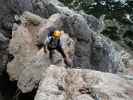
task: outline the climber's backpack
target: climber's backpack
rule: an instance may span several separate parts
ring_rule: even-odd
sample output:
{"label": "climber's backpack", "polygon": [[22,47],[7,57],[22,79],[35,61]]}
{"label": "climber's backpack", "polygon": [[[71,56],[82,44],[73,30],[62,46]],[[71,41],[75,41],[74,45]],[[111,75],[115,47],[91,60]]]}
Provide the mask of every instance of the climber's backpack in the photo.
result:
{"label": "climber's backpack", "polygon": [[52,32],[49,32],[48,35],[49,43],[48,44],[48,48],[53,49],[59,48],[61,46],[60,43],[60,39],[54,39],[52,36]]}

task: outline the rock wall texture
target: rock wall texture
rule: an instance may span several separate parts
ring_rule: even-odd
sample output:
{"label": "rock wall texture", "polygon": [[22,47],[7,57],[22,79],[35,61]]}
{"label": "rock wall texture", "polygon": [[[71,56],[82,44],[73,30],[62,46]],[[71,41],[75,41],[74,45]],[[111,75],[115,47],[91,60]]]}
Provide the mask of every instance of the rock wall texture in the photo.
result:
{"label": "rock wall texture", "polygon": [[[9,75],[11,80],[18,80],[19,77],[22,71],[26,68],[35,69],[30,67],[38,66],[42,65],[43,66],[47,66],[50,64],[49,61],[48,54],[44,54],[43,49],[44,48],[40,49],[38,46],[38,43],[41,43],[37,40],[39,40],[43,41],[46,38],[48,29],[49,28],[53,27],[54,24],[54,27],[56,23],[58,23],[59,18],[60,20],[60,16],[57,16],[57,20],[56,20],[56,17],[52,17],[46,21],[47,20],[39,20],[43,22],[38,25],[33,25],[29,19],[27,19],[31,17],[26,17],[26,16],[30,16],[34,14],[31,14],[29,15],[27,14],[26,13],[24,17],[24,14],[22,19],[24,20],[23,24],[22,24],[19,26],[14,25],[15,28],[16,26],[16,30],[14,30],[12,34],[12,38],[9,45],[9,53],[13,55],[14,55],[14,59],[10,62],[8,63],[7,67],[7,71]],[[68,35],[64,33],[61,38],[62,41],[63,39],[63,43],[62,44],[65,51],[66,52],[67,52],[72,56],[74,52],[74,42]],[[56,62],[54,63],[62,61],[62,59],[61,55],[57,52],[55,52],[55,58],[57,58],[53,61]],[[39,17],[40,16],[36,16],[34,15],[34,17]],[[30,19],[35,21],[35,18],[34,19]],[[41,32],[42,34],[44,36],[41,36]],[[40,37],[43,37],[42,40],[41,39]],[[56,16],[55,14],[54,16]],[[59,28],[59,25],[58,26]]]}
{"label": "rock wall texture", "polygon": [[[22,18],[22,24],[18,25],[14,24],[15,30],[13,31],[12,38],[9,45],[9,52],[15,57],[12,61],[8,63],[7,70],[11,80],[18,80],[17,85],[20,90],[24,93],[30,92],[31,91],[39,86],[38,91],[36,95],[35,100],[41,100],[45,99],[52,100],[64,100],[68,99],[73,100],[93,100],[97,99],[108,100],[112,100],[116,98],[119,100],[131,100],[132,96],[132,87],[131,89],[132,79],[131,81],[132,76],[128,75],[123,77],[121,76],[105,73],[94,71],[88,70],[85,68],[90,68],[107,72],[112,72],[114,73],[128,70],[127,67],[132,68],[132,58],[129,53],[128,53],[118,45],[107,38],[103,36],[96,33],[87,26],[84,30],[84,25],[88,25],[85,21],[84,17],[80,15],[76,15],[68,17],[68,16],[61,14],[56,14],[52,15],[49,19],[43,19],[29,12],[25,12]],[[52,28],[60,29],[64,29],[72,30],[68,26],[74,29],[65,35],[65,32],[61,38],[64,42],[64,48],[70,52],[70,57],[72,57],[74,65],[73,66],[74,68],[76,64],[79,69],[68,68],[68,69],[62,66],[66,66],[65,65],[61,56],[57,51],[54,57],[56,66],[49,67],[51,63],[49,59],[48,54],[43,53],[43,48],[39,49],[38,44],[43,44],[44,39],[47,35],[48,30]],[[68,25],[64,24],[64,20],[70,23]],[[85,58],[83,62],[82,57],[87,57],[92,59]],[[35,25],[34,22],[40,23]],[[77,60],[76,57],[81,58]],[[69,35],[72,37],[70,39]],[[86,32],[86,34],[83,33]]]}
{"label": "rock wall texture", "polygon": [[[63,4],[56,0],[8,0],[3,7],[4,2],[5,1],[1,0],[0,6],[2,11],[0,13],[0,19],[5,22],[0,22],[0,55],[2,55],[0,59],[0,70],[1,72],[5,71],[7,64],[7,71],[9,75],[10,80],[16,80],[18,88],[24,93],[31,92],[34,88],[38,88],[35,100],[86,100],[132,100],[132,91],[133,93],[132,84],[132,70],[133,62],[131,54],[129,53],[117,44],[106,37],[99,34],[104,29],[103,16],[99,19],[95,18],[94,16],[83,13],[79,13],[68,8],[63,5]],[[59,53],[55,51],[54,57],[54,61],[57,66],[52,66],[47,54],[44,53],[42,48],[38,45],[43,45],[45,37],[47,36],[47,32],[52,28],[56,28],[65,32],[61,38],[64,42],[63,47],[64,45],[65,50],[69,55],[73,62],[73,68],[66,69],[62,57]],[[123,77],[117,75],[89,70],[90,69],[107,72],[127,74],[128,75]],[[20,15],[23,13],[22,17]],[[78,68],[80,69],[73,69]]]}
{"label": "rock wall texture", "polygon": [[37,93],[35,97],[35,100],[132,100],[133,96],[132,95],[132,83],[129,84],[126,79],[123,78],[119,76],[107,73],[104,73],[90,70],[82,69],[67,69],[61,66],[57,66],[51,65],[46,71],[44,75],[45,78],[41,80]]}
{"label": "rock wall texture", "polygon": [[[100,32],[104,29],[104,25],[102,20],[98,20],[98,19],[91,15],[86,15],[88,14],[82,13],[78,14],[78,13],[64,6],[63,4],[56,0],[39,0],[41,1],[35,0],[19,0],[21,1],[15,0],[7,0],[6,4],[4,1],[5,0],[1,0],[1,15],[0,17],[2,21],[0,25],[0,31],[7,39],[11,37],[11,33],[13,26],[13,22],[18,23],[17,18],[16,20],[16,15],[19,17],[25,10],[30,11],[41,16],[41,17],[48,18],[53,14],[58,13],[63,14],[65,15],[65,19],[64,17],[60,20],[63,20],[63,28],[66,33],[70,33],[68,34],[75,39],[77,40],[75,49],[76,48],[77,48],[75,52],[75,65],[77,66],[81,66],[85,68],[92,68],[87,66],[89,65],[90,67],[90,58],[92,53],[90,52],[92,51],[90,46],[96,43],[92,43],[92,38],[95,39],[95,35],[91,34],[94,33]],[[1,50],[3,58],[2,56],[1,60],[2,64],[0,68],[3,69],[5,69],[5,65],[6,65],[8,61],[8,57],[10,60],[10,56],[8,56],[8,50],[3,49],[5,50],[4,53]],[[109,71],[109,69],[106,65],[110,65],[112,69],[113,68],[115,67],[115,64],[109,64],[113,62],[109,61],[107,61],[105,65],[103,64],[102,65],[102,66],[107,67],[108,70],[105,71]],[[107,47],[103,47],[105,50],[105,52],[108,52],[108,59],[109,59],[109,54],[113,55],[109,52],[113,50],[110,50],[106,51],[106,49],[105,48],[109,48]],[[100,69],[101,65],[100,64],[96,64],[98,68],[96,69],[104,71],[106,69]],[[86,46],[83,46],[88,48],[83,49],[82,45],[84,44]],[[103,56],[103,58],[107,58],[107,57],[104,57],[104,54],[101,53],[101,57]],[[103,62],[103,59],[98,59],[100,60],[102,60],[98,62]],[[97,55],[94,59],[98,57],[100,55]],[[110,71],[113,72],[117,72],[117,68],[116,71]],[[7,44],[4,46],[8,46],[8,42]],[[117,63],[120,63],[120,61],[117,61]],[[115,50],[115,51],[117,52],[116,48]],[[84,54],[81,53],[85,52],[84,53]],[[80,30],[79,28],[80,26]],[[4,55],[5,53],[5,57]]]}

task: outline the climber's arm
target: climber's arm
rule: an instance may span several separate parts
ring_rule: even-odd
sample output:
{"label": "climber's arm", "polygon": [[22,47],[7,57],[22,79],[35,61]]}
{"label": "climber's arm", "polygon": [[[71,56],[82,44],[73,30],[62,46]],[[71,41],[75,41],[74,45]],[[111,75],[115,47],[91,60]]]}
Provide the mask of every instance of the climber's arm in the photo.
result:
{"label": "climber's arm", "polygon": [[63,40],[61,39],[60,41],[61,53],[64,59],[65,58],[67,57],[67,53],[65,51],[65,45]]}
{"label": "climber's arm", "polygon": [[44,47],[43,45],[44,48],[44,52],[47,53],[47,46],[49,42],[49,38],[47,36],[44,42]]}

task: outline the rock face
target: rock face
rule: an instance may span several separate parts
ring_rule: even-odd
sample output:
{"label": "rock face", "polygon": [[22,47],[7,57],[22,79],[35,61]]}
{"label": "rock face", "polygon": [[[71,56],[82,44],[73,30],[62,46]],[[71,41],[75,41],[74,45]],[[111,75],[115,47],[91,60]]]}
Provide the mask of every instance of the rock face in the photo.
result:
{"label": "rock face", "polygon": [[[39,31],[42,27],[44,30],[42,31],[46,32],[47,28],[44,28],[44,24],[45,26],[47,23],[52,23],[52,19],[51,18],[48,20],[39,20],[42,22],[38,25],[34,25],[34,24],[30,22],[34,19],[34,23],[37,16],[37,18],[40,16],[33,15],[29,13],[24,15],[23,16],[23,21],[21,25],[16,27],[16,30],[13,31],[12,39],[11,39],[9,47],[9,51],[13,56],[14,54],[14,59],[10,62],[8,63],[7,67],[7,71],[10,77],[10,80],[18,80],[18,86],[21,90],[24,93],[32,91],[35,87],[37,87],[39,82],[42,78],[42,73],[45,72],[45,71],[50,64],[51,62],[49,59],[49,55],[44,53],[43,48],[42,49],[38,48],[37,44],[38,40],[38,34],[40,33]],[[68,55],[72,58],[74,54],[74,41],[70,38],[68,34],[64,33],[63,33],[61,37],[62,42],[63,41],[62,45],[65,51]],[[59,52],[55,52],[54,55],[54,62],[55,64],[65,66],[63,59]],[[59,15],[56,19],[60,19]],[[47,33],[42,35],[46,34],[45,35],[45,37],[46,39]],[[29,21],[28,19],[30,18],[31,20]],[[32,15],[32,19],[31,17]],[[58,23],[58,20],[57,21]],[[48,24],[49,25],[51,24]]]}
{"label": "rock face", "polygon": [[45,77],[40,83],[40,85],[36,95],[35,100],[77,100],[132,100],[133,96],[132,97],[132,92],[133,88],[130,87],[132,87],[132,83],[129,84],[126,79],[123,78],[116,75],[111,74],[107,73],[103,73],[101,72],[83,69],[69,69],[63,68],[65,67],[51,65],[46,71],[44,74],[44,78]]}
{"label": "rock face", "polygon": [[93,34],[94,36],[93,35],[94,40],[93,38],[92,53],[91,62],[93,66],[92,70],[93,69],[95,69],[100,70],[106,72],[114,72],[112,73],[122,72],[126,71],[126,68],[130,68],[132,66],[129,66],[129,62],[130,62],[132,58],[131,54],[130,54],[124,50],[124,49],[114,42],[107,38],[102,35],[99,35]]}
{"label": "rock face", "polygon": [[[130,59],[132,59],[131,55],[128,53],[122,48],[115,43],[103,36],[95,33],[99,33],[100,32],[104,29],[104,25],[103,20],[104,20],[104,16],[100,16],[102,17],[99,19],[98,19],[93,16],[84,14],[84,13],[79,14],[75,12],[74,12],[67,8],[63,6],[59,6],[61,5],[58,3],[54,3],[54,0],[50,0],[52,1],[49,1],[50,4],[57,9],[58,9],[57,12],[66,15],[61,18],[62,20],[63,18],[63,27],[61,22],[58,23],[58,25],[62,25],[60,27],[64,29],[65,32],[69,33],[70,36],[76,41],[75,48],[74,65],[79,67],[82,68],[89,68],[96,69],[102,71],[117,73],[117,72],[121,72],[125,71],[125,68],[129,67],[128,64],[127,64]],[[47,6],[47,4],[48,2],[45,2]],[[82,15],[84,16],[81,16]]]}
{"label": "rock face", "polygon": [[[5,0],[1,0],[0,3],[0,21],[1,19],[0,24],[0,33],[2,33],[4,37],[8,39],[7,40],[12,37],[12,36],[11,32],[12,34],[13,22],[18,23],[15,19],[15,15],[21,15],[24,11],[28,11],[33,12],[43,17],[48,17],[54,13],[55,13],[56,10],[54,10],[53,6],[50,4],[45,0],[39,0],[41,1],[33,0],[7,0],[5,3]],[[4,42],[6,43],[1,45],[0,46],[0,56],[1,56],[0,61],[0,69],[1,71],[2,72],[5,71],[8,60],[8,50],[4,48],[4,50],[2,50],[1,51],[1,47],[3,49],[3,45],[4,47],[8,47],[8,42]],[[0,45],[1,44],[1,40],[0,41]],[[1,38],[1,34],[0,37]],[[2,73],[0,73],[1,75]]]}
{"label": "rock face", "polygon": [[73,38],[76,38],[77,42],[76,40],[75,48],[75,52],[74,65],[82,68],[89,68],[90,65],[91,67],[90,62],[91,49],[92,39],[92,33],[93,33],[89,27],[86,21],[83,16],[79,15],[75,15],[71,16],[68,23],[70,23],[70,25],[73,30]]}
{"label": "rock face", "polygon": [[[32,61],[29,61],[29,62],[24,69],[20,71],[22,72],[18,75],[16,74],[14,74],[20,78],[16,79],[17,80],[18,80],[17,86],[20,88],[23,93],[31,92],[33,89],[38,87],[38,83],[39,83],[42,77],[42,73],[44,73],[46,69],[49,65],[50,63],[48,55],[45,55],[43,51],[43,49],[41,49],[41,50],[37,52],[37,53],[33,55],[33,58],[29,59]],[[18,68],[17,71],[19,70]]]}
{"label": "rock face", "polygon": [[[107,15],[106,16],[106,20],[104,21],[106,25],[105,25],[106,27],[104,31],[104,32],[101,33],[115,41],[125,48],[131,51],[132,51],[133,45],[133,38],[131,33],[133,33],[133,17],[132,19],[133,14],[129,12],[133,12],[132,6],[133,8],[132,2],[133,4],[132,0],[99,0],[91,0],[87,1],[87,2],[83,0],[79,0],[75,2],[74,0],[68,0],[70,1],[62,0],[58,0],[64,3],[68,6],[79,11],[80,10],[82,10],[89,14],[91,14],[95,16],[99,17],[103,14]],[[120,10],[117,10],[118,6]],[[79,2],[81,3],[78,3]],[[113,13],[110,13],[111,12]]]}
{"label": "rock face", "polygon": [[[64,41],[63,47],[65,48],[66,52],[70,51],[69,55],[70,55],[73,60],[74,65],[81,68],[90,68],[107,72],[111,72],[116,73],[121,71],[125,71],[125,67],[127,67],[127,63],[130,58],[131,58],[126,51],[122,52],[124,51],[118,46],[110,40],[104,37],[105,36],[98,35],[89,27],[85,19],[80,15],[76,15],[68,16],[61,14],[55,14],[51,16],[47,21],[47,19],[43,19],[34,15],[29,13],[27,14],[24,13],[22,23],[20,26],[17,26],[17,29],[13,31],[12,39],[11,39],[9,47],[9,51],[13,56],[14,54],[14,58],[9,64],[8,62],[7,71],[11,80],[18,80],[18,86],[23,92],[27,92],[32,91],[32,89],[36,87],[41,79],[42,79],[42,74],[47,68],[50,64],[49,60],[48,55],[43,53],[43,49],[39,49],[37,45],[39,43],[43,43],[44,40],[47,35],[48,30],[54,27],[54,28],[59,29],[64,29],[68,28],[68,30],[71,30],[68,26],[71,27],[73,31],[70,31],[70,35],[74,39],[72,39],[66,34],[62,35],[61,39]],[[55,52],[54,59],[54,63],[59,65],[63,65],[63,60],[61,56],[58,52]],[[41,19],[39,24],[35,25],[31,22],[37,18]],[[64,24],[64,20],[67,21],[68,27],[67,25]],[[29,17],[31,16],[35,18]],[[123,57],[126,56],[125,58]]]}
{"label": "rock face", "polygon": [[[22,16],[18,18],[22,23],[17,23],[12,17],[13,21],[9,20],[6,24],[2,25],[12,30],[12,38],[10,41],[8,50],[10,54],[15,57],[8,63],[7,67],[7,71],[11,80],[17,80],[17,85],[20,90],[24,93],[31,92],[34,88],[38,88],[35,100],[98,100],[132,100],[133,96],[132,95],[133,90],[132,85],[133,85],[132,76],[130,76],[133,63],[131,55],[118,45],[107,38],[99,34],[104,28],[103,17],[99,19],[96,18],[91,15],[87,15],[83,13],[78,13],[66,7],[57,0],[21,0],[19,3],[19,0],[12,0],[12,1],[8,0],[7,5],[10,2],[12,6],[11,9],[16,14],[21,14],[25,10],[33,12],[39,15],[38,16],[29,12],[24,12]],[[48,53],[44,53],[42,48],[38,47],[38,45],[43,45],[45,39],[49,30],[53,28],[65,31],[61,38],[64,42],[63,47],[69,55],[73,62],[73,67],[77,67],[81,69],[70,68],[66,69],[62,57],[59,53],[55,51],[54,56],[54,64],[56,65],[51,65]],[[2,57],[0,59],[0,63],[7,65],[7,51],[4,51],[8,44],[8,40],[5,34],[0,36],[0,48],[2,53]],[[130,75],[124,76],[124,77],[112,74],[95,71],[89,70],[87,69],[92,69],[101,71],[114,73],[125,72]],[[5,56],[2,52],[6,52]]]}
{"label": "rock face", "polygon": [[[64,21],[63,22],[63,29],[71,36],[77,41],[76,44],[75,55],[74,60],[75,66],[77,66],[87,68],[91,68],[93,67],[90,67],[96,60],[92,61],[92,62],[89,60],[92,54],[91,45],[97,45],[96,43],[92,43],[92,38],[95,39],[95,35],[92,35],[92,33],[94,33],[101,32],[103,29],[103,23],[96,18],[90,15],[84,14],[81,13],[81,15],[71,10],[63,5],[63,4],[56,0],[20,0],[22,1],[16,0],[7,0],[6,4],[3,0],[0,1],[1,7],[1,14],[0,19],[4,21],[2,22],[0,22],[0,32],[3,32],[4,35],[10,37],[12,35],[7,33],[11,33],[13,24],[15,22],[14,15],[23,13],[25,10],[30,11],[39,15],[46,18],[51,17],[49,16],[55,13],[65,14],[65,19],[64,17],[60,19]],[[107,67],[108,71],[107,69],[108,72],[109,68],[115,68],[115,62],[113,62],[110,60],[109,61],[103,66],[106,67]],[[100,66],[96,69],[104,71],[105,68],[104,69],[100,69],[101,64],[102,66],[103,59],[100,59],[99,63],[95,64],[98,65]],[[110,55],[112,55],[110,51],[112,50],[109,50],[105,49],[110,47],[106,45],[107,47],[101,47],[102,50],[103,48],[106,50],[104,51],[109,53],[107,54]],[[95,55],[97,55],[95,58],[92,59],[94,59],[100,56],[104,58],[106,58],[104,54],[105,53],[98,55],[97,54],[99,53],[96,53],[100,51],[96,51]],[[8,52],[6,52],[5,55],[6,60],[1,59],[1,62],[6,62],[8,61],[6,57],[8,56]],[[108,65],[112,67],[109,67],[105,65]],[[93,69],[96,66],[94,65],[91,66],[94,66]],[[112,72],[117,72],[115,71],[109,71]],[[107,42],[105,41],[101,42],[104,44],[103,42]],[[108,55],[108,58],[109,60],[110,58],[109,57]],[[81,45],[85,45],[84,47]],[[56,17],[54,16],[55,17],[51,19],[53,19]],[[75,24],[75,25],[72,24],[76,23]],[[96,48],[92,49],[95,50],[95,49]],[[84,53],[84,54],[81,53],[85,52]],[[97,46],[92,46],[95,47]],[[83,48],[86,47],[88,48]],[[80,30],[79,28],[80,26]]]}
{"label": "rock face", "polygon": [[[35,32],[34,31],[36,30],[36,28],[35,27],[31,29],[34,29],[35,29],[35,30],[31,30],[33,31],[31,32],[30,28],[30,26],[28,30],[28,28],[24,28],[26,27],[22,25],[19,27],[18,28],[18,29],[12,33],[12,38],[15,38],[11,40],[10,43],[9,48],[9,52],[14,55],[14,59],[9,63],[8,62],[8,66],[7,73],[8,71],[14,80],[15,77],[15,79],[19,77],[17,77],[22,71],[26,66],[26,65],[31,58],[33,58],[33,54],[37,54],[36,53],[38,49],[36,45],[35,47],[35,34],[34,34]],[[32,33],[34,33],[32,35],[31,33]],[[13,70],[11,71],[8,70]],[[17,72],[17,76],[16,75]],[[18,67],[19,66],[21,67]]]}

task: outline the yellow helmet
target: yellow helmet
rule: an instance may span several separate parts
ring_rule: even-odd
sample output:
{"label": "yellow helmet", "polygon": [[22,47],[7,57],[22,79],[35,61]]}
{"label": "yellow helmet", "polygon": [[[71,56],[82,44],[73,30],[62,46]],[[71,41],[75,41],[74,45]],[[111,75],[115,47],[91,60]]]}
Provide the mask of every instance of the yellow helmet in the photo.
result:
{"label": "yellow helmet", "polygon": [[53,34],[54,38],[59,39],[61,35],[61,32],[59,31],[55,31]]}

